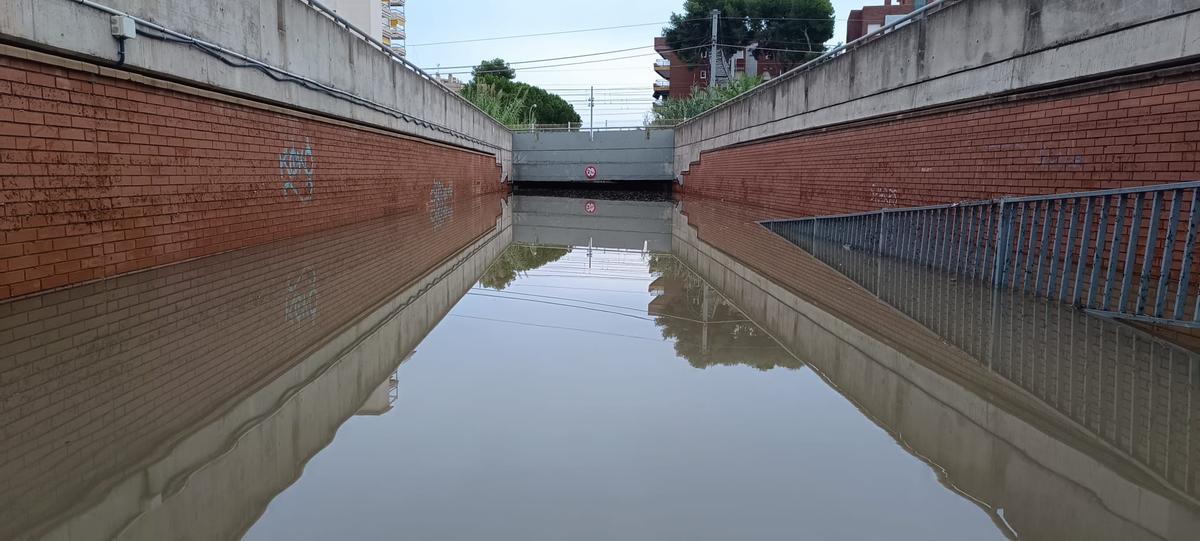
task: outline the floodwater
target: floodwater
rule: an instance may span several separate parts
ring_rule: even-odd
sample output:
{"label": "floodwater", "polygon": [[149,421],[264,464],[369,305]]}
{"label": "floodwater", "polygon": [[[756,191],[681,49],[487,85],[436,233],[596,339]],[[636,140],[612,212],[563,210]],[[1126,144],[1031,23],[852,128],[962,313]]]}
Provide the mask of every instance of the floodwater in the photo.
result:
{"label": "floodwater", "polygon": [[809,246],[813,256],[754,223],[767,214],[708,201],[618,198],[588,193],[444,199],[397,216],[0,304],[0,539],[922,539],[1197,539],[1200,533],[1200,359],[1186,342],[1044,302],[976,287],[972,282],[825,246]]}

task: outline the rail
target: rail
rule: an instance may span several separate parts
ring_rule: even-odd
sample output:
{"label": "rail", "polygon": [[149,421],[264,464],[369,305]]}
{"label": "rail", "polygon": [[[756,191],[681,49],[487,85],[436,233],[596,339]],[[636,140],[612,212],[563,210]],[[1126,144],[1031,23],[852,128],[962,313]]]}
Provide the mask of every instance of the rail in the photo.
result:
{"label": "rail", "polygon": [[[427,127],[480,145],[500,149],[497,145],[421,118],[386,105],[377,103],[312,79],[263,62],[246,55],[174,30],[109,6],[90,0],[71,0],[76,3],[111,15],[127,17],[139,26],[151,29],[171,40],[192,45],[232,66],[258,69],[276,80],[290,80],[312,89],[349,101],[379,110],[406,121]],[[433,84],[440,90],[451,95],[455,99],[484,115],[503,129],[508,129],[478,107],[459,95],[440,81],[436,76],[431,75],[394,52],[390,47],[375,39],[316,0],[299,0],[342,26],[353,35],[361,39]],[[216,54],[217,53],[238,60],[234,63]]]}
{"label": "rail", "polygon": [[1200,302],[1193,270],[1200,224],[1200,181],[1065,194],[1008,198],[830,216],[761,222],[764,226],[810,252],[830,247],[870,253],[880,258],[894,258],[985,283],[1075,305],[1097,315],[1200,329]]}
{"label": "rail", "polygon": [[[620,126],[587,128],[581,123],[571,123],[567,124],[540,124],[532,126],[514,126],[509,128],[515,133],[550,132],[584,131],[605,132],[640,131],[669,130],[675,129],[673,124],[640,125],[630,126]],[[655,121],[658,122],[671,122],[669,121]]]}
{"label": "rail", "polygon": [[912,22],[926,18],[931,14],[951,5],[956,4],[964,0],[932,0],[930,3],[900,18],[882,26],[853,41],[838,46],[825,52],[816,58],[786,72],[777,77],[765,82],[726,101],[717,106],[680,123],[681,127],[712,114],[719,110],[746,99],[755,94],[766,91],[788,80],[819,67],[837,57],[850,52],[880,37]]}

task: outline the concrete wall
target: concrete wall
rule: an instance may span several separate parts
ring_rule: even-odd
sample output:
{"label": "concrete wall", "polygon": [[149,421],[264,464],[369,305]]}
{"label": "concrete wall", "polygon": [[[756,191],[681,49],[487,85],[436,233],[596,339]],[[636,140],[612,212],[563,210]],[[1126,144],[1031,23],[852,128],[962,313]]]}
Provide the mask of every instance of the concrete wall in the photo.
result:
{"label": "concrete wall", "polygon": [[[971,106],[1000,102],[1014,106],[1045,95],[1030,94],[1108,77],[1167,66],[1193,65],[1200,52],[1200,43],[1193,35],[1200,24],[1200,0],[1108,0],[1100,2],[1081,0],[944,0],[923,17],[810,69],[793,71],[727,104],[677,127],[676,170],[695,173],[706,169],[711,157],[737,146],[785,135],[796,139],[853,127],[854,123],[898,121],[952,109],[961,113],[962,127],[980,127]],[[957,159],[993,157],[1003,159],[1011,148],[977,149],[957,156],[934,141],[906,144],[912,134],[895,134],[891,142],[910,151],[932,150]],[[758,176],[804,187],[804,164],[782,164],[756,156]],[[914,169],[898,167],[894,170],[934,177],[944,172],[935,166],[925,165]],[[880,146],[879,140],[863,140],[856,146],[865,153]],[[717,177],[737,170],[727,163],[709,172]],[[862,162],[862,156],[841,160],[837,165],[852,168]],[[1021,141],[1035,157],[1042,141]],[[707,188],[701,191],[718,197],[727,186]],[[1151,112],[1149,103],[1129,113],[1135,116]],[[862,191],[861,179],[841,187]],[[788,153],[775,149],[775,157],[804,152],[795,148]],[[884,180],[891,171],[877,168],[874,174]],[[1200,96],[1184,95],[1183,102],[1195,103]],[[953,141],[969,140],[974,135],[961,133]],[[1042,175],[1031,180],[1053,181],[1054,175]],[[961,179],[935,178],[942,184]],[[1196,75],[1180,75],[1188,81],[1196,81]],[[1130,82],[1120,79],[1112,87]]]}
{"label": "concrete wall", "polygon": [[[220,46],[259,61],[350,94],[355,98],[337,97],[290,82],[281,82],[256,69],[233,68],[189,45],[152,38],[154,30],[139,29],[145,34],[127,42],[127,56],[124,68],[345,119],[361,122],[435,141],[445,142],[495,154],[507,171],[512,139],[508,130],[452,92],[388,56],[303,0],[208,0],[201,2],[182,2],[170,0],[100,0],[101,4],[155,23],[173,31]],[[74,56],[108,66],[117,61],[117,44],[109,30],[109,14],[69,0],[7,0],[0,14],[0,39],[43,50]],[[401,112],[408,118],[399,118],[393,113]]]}
{"label": "concrete wall", "polygon": [[[517,133],[513,135],[514,165],[513,180],[518,182],[607,181],[667,181],[675,179],[671,160],[676,138],[673,131],[668,129],[599,131],[593,134],[581,131]],[[596,178],[588,179],[584,169],[590,165],[596,168]]]}
{"label": "concrete wall", "polygon": [[[382,317],[420,291],[421,299],[401,319],[400,331],[386,330],[377,343],[398,339],[410,349],[511,239],[511,218],[499,194],[438,202],[410,213],[200,259],[0,304],[0,480],[0,539],[21,538],[23,532],[43,532],[70,518],[72,535],[106,537],[137,514],[174,495],[179,472],[192,472],[231,440],[234,430],[278,401],[281,391],[305,380],[314,368],[330,363],[348,345],[369,336]],[[305,445],[327,442],[338,416],[353,413],[378,383],[378,372],[345,389],[327,389],[340,411],[311,413],[323,423],[305,432]],[[268,476],[268,489],[277,491],[296,477],[300,462],[320,447],[276,448],[279,469],[249,468]],[[462,250],[487,237],[500,239],[447,277],[435,270],[460,259]],[[404,350],[383,348],[366,357],[383,369],[405,357]],[[235,495],[257,500],[264,493],[221,488],[209,493],[228,502]],[[258,511],[244,501],[224,510],[236,514],[228,521],[252,519]],[[252,453],[247,459],[265,459],[265,453]],[[184,533],[201,524],[181,524]],[[228,522],[211,526],[229,532]],[[186,436],[198,441],[180,446]]]}
{"label": "concrete wall", "polygon": [[[1095,411],[1125,413],[1149,427],[1147,404],[1113,403],[1103,389],[1081,393],[1072,385],[1069,399],[1054,402],[1058,409],[1093,413],[1078,425],[1016,385],[1009,384],[941,338],[861,291],[846,279],[809,264],[811,258],[754,223],[723,220],[719,204],[685,202],[675,220],[673,253],[897,440],[898,444],[927,464],[944,485],[980,507],[1002,531],[1010,528],[1015,537],[1034,539],[1192,539],[1200,521],[1194,488],[1194,468],[1200,454],[1170,455],[1171,472],[1158,479],[1146,475],[1141,455],[1106,445],[1099,435],[1111,428]],[[1066,342],[1107,340],[1120,324],[1109,322],[1057,322],[1037,316],[1010,320],[1025,329],[1006,328],[1003,344],[1026,343],[1021,378],[1048,378],[1050,368],[1074,364],[1077,385],[1096,375],[1100,357],[1082,348],[1059,348],[1057,337],[1035,332],[1049,328],[1075,335]],[[943,327],[955,327],[965,311],[946,310],[957,299],[929,296],[930,314],[941,314]],[[1182,419],[1170,427],[1174,447],[1182,448],[1194,424]],[[1151,339],[1131,340],[1126,327],[1124,353],[1156,347]],[[812,293],[842,297],[844,309],[837,309]],[[1174,415],[1195,419],[1194,406],[1190,413],[1177,406]],[[988,330],[972,325],[970,335]],[[758,254],[745,259],[730,254]]]}

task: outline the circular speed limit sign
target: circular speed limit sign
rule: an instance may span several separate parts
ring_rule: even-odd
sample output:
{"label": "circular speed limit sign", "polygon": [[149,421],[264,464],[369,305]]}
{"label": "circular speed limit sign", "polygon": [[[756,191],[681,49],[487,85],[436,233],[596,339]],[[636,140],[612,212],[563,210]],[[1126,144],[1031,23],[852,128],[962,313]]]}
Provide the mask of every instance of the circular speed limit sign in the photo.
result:
{"label": "circular speed limit sign", "polygon": [[589,165],[585,167],[584,172],[585,177],[589,180],[593,180],[597,177],[598,173],[598,168],[594,165]]}

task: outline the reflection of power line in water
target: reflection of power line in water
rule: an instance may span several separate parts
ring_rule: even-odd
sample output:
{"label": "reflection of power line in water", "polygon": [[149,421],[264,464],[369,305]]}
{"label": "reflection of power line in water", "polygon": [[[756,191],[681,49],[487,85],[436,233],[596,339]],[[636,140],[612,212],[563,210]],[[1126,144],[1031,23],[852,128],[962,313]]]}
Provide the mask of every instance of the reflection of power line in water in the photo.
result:
{"label": "reflection of power line in water", "polygon": [[[657,313],[649,313],[650,317],[628,314],[602,309],[536,299],[529,299],[504,295],[492,295],[472,292],[467,294],[474,296],[495,298],[567,307],[612,314],[647,321],[654,321],[653,317],[664,317],[697,323],[719,324],[751,322],[747,319],[707,321],[669,314]],[[579,302],[614,307],[627,310],[641,311],[641,308],[632,308],[580,300],[528,294],[522,294],[550,298],[554,298],[574,302]]]}
{"label": "reflection of power line in water", "polygon": [[666,339],[660,338],[654,338],[623,334],[569,327],[515,321],[459,314],[451,314],[450,317],[469,319],[524,326],[560,330],[627,338],[658,342],[662,342]]}
{"label": "reflection of power line in water", "polygon": [[[600,288],[592,288],[565,286],[544,285],[536,284],[511,284],[504,291],[514,288],[523,287],[551,289],[564,289],[582,291],[591,291],[606,292],[637,295],[642,296],[646,296],[649,294],[645,291],[629,290],[620,290]],[[499,291],[489,288],[478,288],[489,291]]]}
{"label": "reflection of power line in water", "polygon": [[580,278],[582,277],[591,278],[622,280],[632,280],[649,282],[655,279],[650,276],[633,278],[635,277],[596,274],[560,274],[538,273],[527,273],[522,276],[537,277]]}

